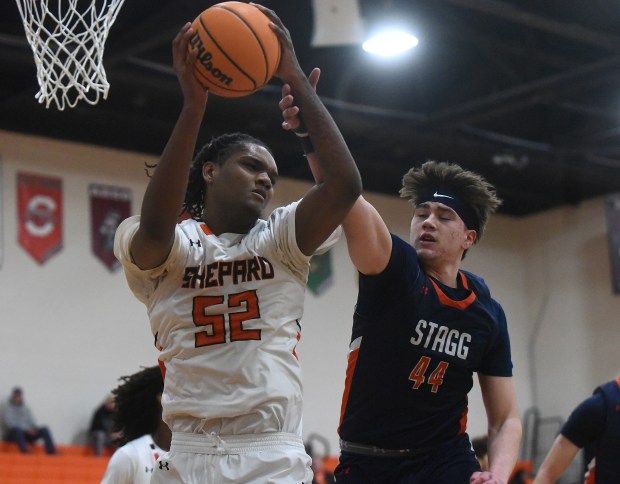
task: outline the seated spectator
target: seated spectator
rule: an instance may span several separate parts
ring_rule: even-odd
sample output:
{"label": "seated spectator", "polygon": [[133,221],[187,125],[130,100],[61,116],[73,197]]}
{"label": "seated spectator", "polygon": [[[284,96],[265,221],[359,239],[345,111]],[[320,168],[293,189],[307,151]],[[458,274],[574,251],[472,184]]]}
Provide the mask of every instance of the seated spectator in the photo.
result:
{"label": "seated spectator", "polygon": [[102,404],[95,411],[92,418],[90,428],[90,436],[94,447],[95,455],[99,456],[103,455],[104,448],[112,449],[116,448],[116,443],[121,436],[121,432],[113,432],[115,404],[114,395],[110,394],[106,398]]}
{"label": "seated spectator", "polygon": [[39,439],[43,439],[45,448],[47,454],[55,454],[56,452],[52,437],[47,427],[43,426],[39,427],[36,423],[29,407],[24,403],[23,392],[21,388],[15,387],[13,390],[3,414],[4,425],[6,430],[4,440],[16,442],[19,448],[22,453],[29,453],[28,443],[36,442]]}

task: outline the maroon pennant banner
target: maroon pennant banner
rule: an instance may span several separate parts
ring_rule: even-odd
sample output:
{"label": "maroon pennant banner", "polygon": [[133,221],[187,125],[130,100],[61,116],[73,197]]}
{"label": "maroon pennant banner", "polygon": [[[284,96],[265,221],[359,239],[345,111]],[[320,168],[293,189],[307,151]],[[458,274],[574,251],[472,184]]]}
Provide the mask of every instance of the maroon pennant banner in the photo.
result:
{"label": "maroon pennant banner", "polygon": [[114,271],[120,267],[120,263],[115,257],[113,251],[115,232],[120,223],[131,214],[131,193],[130,189],[97,184],[90,184],[89,189],[91,212],[91,243],[92,251],[110,271]]}
{"label": "maroon pennant banner", "polygon": [[18,218],[18,242],[39,264],[43,264],[61,249],[63,244],[62,232],[63,228],[62,223],[63,214],[62,195],[62,180],[58,178],[17,172]]}

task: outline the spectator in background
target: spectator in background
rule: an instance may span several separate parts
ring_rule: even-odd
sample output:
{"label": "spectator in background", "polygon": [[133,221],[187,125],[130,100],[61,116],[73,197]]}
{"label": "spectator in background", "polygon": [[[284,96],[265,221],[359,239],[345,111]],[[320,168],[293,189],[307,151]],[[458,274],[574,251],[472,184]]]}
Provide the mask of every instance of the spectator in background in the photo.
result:
{"label": "spectator in background", "polygon": [[323,442],[324,450],[323,452],[318,451],[309,439],[305,444],[306,453],[312,458],[311,468],[313,472],[313,477],[312,484],[335,484],[335,478],[332,472],[325,468],[325,460],[328,456],[329,452],[329,445],[325,439],[316,434],[311,434],[311,436]]}
{"label": "spectator in background", "polygon": [[487,436],[480,436],[471,440],[473,450],[480,465],[482,471],[484,472],[489,469],[488,462],[488,440]]}
{"label": "spectator in background", "polygon": [[[488,436],[479,436],[471,440],[473,450],[480,465],[482,472],[488,471],[489,467],[488,456]],[[508,484],[525,484],[531,482],[530,476],[531,470],[529,464],[523,461],[518,461],[509,479]]]}
{"label": "spectator in background", "polygon": [[596,388],[592,396],[583,401],[575,408],[562,428],[535,477],[534,484],[555,483],[561,477],[580,449],[584,447],[589,465],[586,474],[586,483],[607,484],[620,484],[620,377]]}
{"label": "spectator in background", "polygon": [[325,468],[325,457],[320,455],[316,456],[311,455],[312,461],[311,467],[313,472],[313,477],[312,484],[335,484],[335,478],[333,474]]}
{"label": "spectator in background", "polygon": [[24,403],[23,390],[19,387],[14,387],[9,399],[8,404],[4,411],[3,418],[6,431],[4,439],[8,441],[15,441],[22,453],[29,453],[28,443],[31,443],[43,438],[45,449],[47,454],[56,454],[56,449],[50,432],[46,426],[41,427],[37,426],[30,408]]}
{"label": "spectator in background", "polygon": [[116,406],[113,430],[122,434],[121,443],[125,444],[114,452],[100,484],[149,484],[155,464],[160,455],[169,450],[171,439],[171,432],[162,419],[161,397],[163,390],[163,380],[159,366],[152,366],[144,369],[130,376],[122,376],[123,383],[114,390]]}
{"label": "spectator in background", "polygon": [[95,455],[99,456],[103,455],[104,448],[112,449],[116,447],[116,443],[121,436],[121,432],[113,432],[115,404],[115,400],[114,395],[109,394],[101,405],[95,411],[92,418],[90,428],[90,435],[94,448]]}

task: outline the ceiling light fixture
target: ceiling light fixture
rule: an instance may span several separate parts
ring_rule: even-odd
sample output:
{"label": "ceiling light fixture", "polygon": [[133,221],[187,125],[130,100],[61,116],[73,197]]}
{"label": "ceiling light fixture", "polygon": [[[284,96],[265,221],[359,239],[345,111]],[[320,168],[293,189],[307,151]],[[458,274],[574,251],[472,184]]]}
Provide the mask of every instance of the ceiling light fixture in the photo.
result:
{"label": "ceiling light fixture", "polygon": [[370,53],[385,57],[392,57],[398,55],[415,47],[418,43],[418,39],[413,35],[402,30],[392,29],[386,29],[373,36],[362,44],[363,49]]}
{"label": "ceiling light fixture", "polygon": [[373,54],[384,57],[395,57],[413,48],[418,45],[418,38],[410,32],[411,28],[409,21],[403,16],[404,12],[402,8],[395,7],[390,0],[386,0],[382,8],[375,9],[373,13],[369,13],[369,21],[368,38],[362,44],[362,48],[366,51]]}

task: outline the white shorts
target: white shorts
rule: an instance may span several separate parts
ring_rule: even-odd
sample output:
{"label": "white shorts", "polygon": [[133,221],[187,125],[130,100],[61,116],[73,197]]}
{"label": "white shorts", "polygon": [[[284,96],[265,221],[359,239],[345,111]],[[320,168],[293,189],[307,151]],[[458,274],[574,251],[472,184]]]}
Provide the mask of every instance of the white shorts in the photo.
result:
{"label": "white shorts", "polygon": [[252,434],[240,435],[225,435],[173,432],[170,451],[162,455],[156,463],[151,480],[152,484],[311,484],[313,477],[310,458],[305,451],[302,439],[293,434],[285,433]]}

